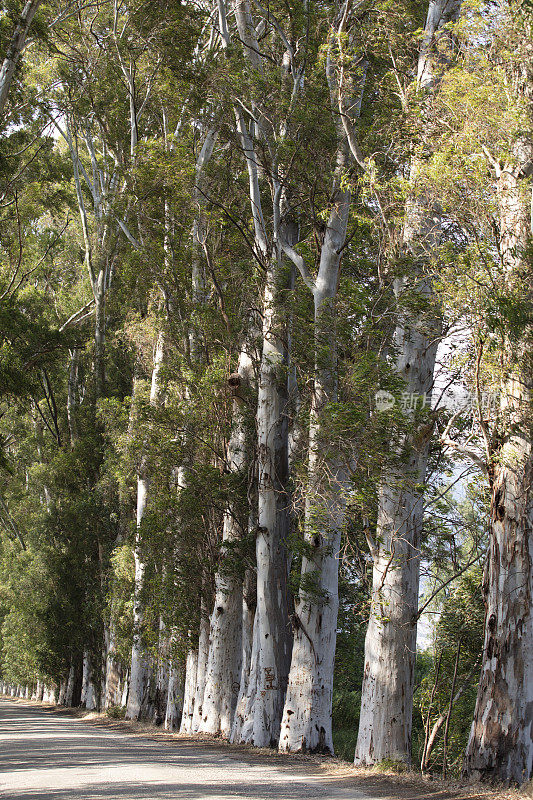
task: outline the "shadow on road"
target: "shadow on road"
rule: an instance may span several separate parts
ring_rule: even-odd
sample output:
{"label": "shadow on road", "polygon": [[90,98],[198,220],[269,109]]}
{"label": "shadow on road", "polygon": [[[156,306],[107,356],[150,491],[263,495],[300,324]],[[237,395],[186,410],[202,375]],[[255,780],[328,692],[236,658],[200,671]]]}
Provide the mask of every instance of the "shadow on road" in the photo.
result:
{"label": "shadow on road", "polygon": [[184,798],[191,800],[269,799],[294,800],[369,798],[356,790],[347,788],[345,780],[311,776],[304,771],[280,769],[276,764],[248,763],[226,755],[221,748],[211,748],[176,742],[170,747],[159,742],[87,725],[55,710],[0,701],[0,796],[10,800],[144,800],[173,800]]}

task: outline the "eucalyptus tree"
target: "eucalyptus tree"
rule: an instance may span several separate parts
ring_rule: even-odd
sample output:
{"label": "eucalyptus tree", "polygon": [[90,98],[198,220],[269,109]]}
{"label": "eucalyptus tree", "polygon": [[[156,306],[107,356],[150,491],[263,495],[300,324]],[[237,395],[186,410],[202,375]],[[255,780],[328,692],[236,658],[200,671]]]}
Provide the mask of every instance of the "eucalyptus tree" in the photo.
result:
{"label": "eucalyptus tree", "polygon": [[[139,718],[148,695],[148,687],[151,675],[150,664],[143,640],[143,622],[144,616],[142,594],[144,584],[145,564],[140,549],[140,544],[143,519],[146,511],[150,488],[150,478],[147,462],[147,455],[145,451],[141,456],[137,479],[137,506],[136,519],[137,535],[134,549],[135,571],[133,618],[134,629],[129,686],[128,703],[126,711],[126,718],[133,719]],[[163,387],[161,376],[164,354],[164,337],[159,333],[154,349],[153,363],[149,401],[151,406],[155,406],[161,402]]]}
{"label": "eucalyptus tree", "polygon": [[[233,498],[224,515],[222,542],[220,557],[221,565],[215,577],[215,596],[214,607],[210,622],[210,637],[202,711],[202,720],[198,730],[230,737],[243,664],[243,618],[243,580],[235,566],[231,564],[232,550],[243,537],[243,525],[248,526],[248,518],[242,519],[238,502],[240,493],[235,485]],[[248,409],[253,393],[254,374],[253,343],[248,336],[240,355],[236,372],[231,374],[228,379],[233,395],[232,431],[228,443],[227,468],[243,484],[249,497],[251,461],[253,450]]]}
{"label": "eucalyptus tree", "polygon": [[25,46],[27,42],[28,34],[34,18],[41,4],[42,0],[29,0],[25,4],[18,18],[14,29],[8,42],[0,70],[0,116],[3,116],[4,110],[16,69]]}
{"label": "eucalyptus tree", "polygon": [[482,586],[486,609],[483,657],[476,707],[463,769],[471,777],[520,784],[531,777],[531,716],[528,675],[531,671],[531,561],[531,501],[528,477],[531,467],[531,403],[530,392],[531,283],[529,251],[531,238],[530,191],[533,157],[530,132],[531,126],[530,13],[503,3],[489,13],[485,6],[465,18],[460,29],[463,42],[458,65],[444,77],[437,100],[439,116],[447,132],[434,130],[435,152],[426,173],[462,236],[464,255],[448,263],[443,273],[447,304],[467,331],[464,380],[472,396],[473,425],[467,436],[454,414],[440,437],[443,443],[480,468],[488,484],[490,501],[489,548]]}
{"label": "eucalyptus tree", "polygon": [[[279,239],[282,221],[279,215],[282,191],[278,173],[277,120],[271,120],[256,96],[251,98],[251,119],[246,111],[248,98],[236,97],[232,103],[236,133],[245,161],[248,176],[250,207],[254,233],[253,255],[265,272],[262,306],[262,354],[258,380],[257,426],[258,478],[258,518],[256,544],[257,572],[257,602],[249,679],[240,690],[232,734],[233,740],[246,741],[258,746],[271,746],[277,742],[290,661],[291,642],[288,615],[288,570],[286,544],[289,529],[288,462],[286,315],[280,305],[280,297],[288,288],[287,271],[284,267]],[[237,39],[244,61],[246,78],[252,85],[255,75],[268,75],[269,66],[258,44],[256,28],[248,2],[237,0],[234,7],[237,31],[230,31],[224,1],[218,0],[218,25],[223,49],[227,50]],[[280,48],[276,46],[275,71],[279,77],[287,74],[291,86],[296,87],[299,80],[293,49],[282,34]],[[271,183],[273,202],[273,228],[269,236],[265,205],[261,190],[261,161],[257,148],[259,140],[268,148],[271,165],[265,173]],[[263,22],[271,32],[272,18],[263,10]],[[275,38],[280,29],[274,25]],[[283,66],[284,58],[290,68]]]}
{"label": "eucalyptus tree", "polygon": [[[492,432],[483,411],[479,416],[491,491],[490,539],[488,561],[483,580],[483,590],[486,607],[484,652],[476,706],[464,766],[467,775],[494,781],[521,785],[531,779],[533,772],[533,702],[530,676],[533,668],[533,612],[531,602],[533,586],[533,504],[531,477],[533,471],[531,383],[531,310],[533,306],[531,263],[532,224],[531,219],[531,179],[533,175],[533,140],[531,133],[533,114],[533,75],[531,63],[532,14],[526,7],[517,11],[511,4],[502,3],[499,17],[490,33],[491,47],[485,52],[477,52],[474,43],[472,59],[477,76],[482,63],[502,83],[514,88],[499,100],[500,112],[512,123],[501,130],[502,138],[488,139],[484,147],[495,181],[497,220],[497,244],[503,295],[510,307],[500,337],[500,398],[498,419]],[[478,363],[482,360],[483,342],[481,338],[478,348]]]}
{"label": "eucalyptus tree", "polygon": [[[203,133],[202,142],[195,163],[195,170],[193,196],[195,207],[192,229],[191,270],[190,280],[191,286],[192,312],[200,315],[205,307],[207,287],[204,260],[209,262],[204,191],[205,183],[205,173],[213,156],[219,133],[215,109],[215,117]],[[202,594],[200,601],[199,633],[196,657],[187,658],[187,669],[194,669],[194,677],[187,674],[185,679],[188,686],[194,684],[194,698],[191,694],[191,706],[188,714],[183,717],[181,729],[184,732],[197,732],[202,725],[203,707],[210,647],[209,594],[209,582],[206,575],[202,575]],[[187,333],[191,363],[196,370],[203,368],[202,344],[198,329],[191,325]],[[187,482],[187,463],[182,468],[182,482]],[[186,399],[190,398],[190,390],[186,387],[185,391]]]}
{"label": "eucalyptus tree", "polygon": [[[423,490],[433,425],[424,409],[431,396],[440,325],[433,295],[431,270],[434,266],[442,233],[442,220],[438,206],[426,199],[422,183],[418,179],[419,160],[415,153],[410,168],[410,186],[405,208],[405,218],[401,247],[412,263],[412,268],[394,281],[397,321],[391,348],[395,359],[394,369],[410,402],[406,405],[410,429],[395,446],[398,462],[384,469],[378,499],[378,516],[375,534],[367,536],[373,563],[372,603],[366,638],[360,721],[355,758],[355,763],[372,764],[386,759],[411,762],[411,737],[421,541],[424,510]],[[453,40],[449,25],[457,19],[461,3],[437,0],[430,2],[419,55],[416,89],[423,94],[422,125],[430,125],[432,117],[432,99],[443,73],[451,62]]]}
{"label": "eucalyptus tree", "polygon": [[[501,400],[503,421],[500,445],[492,455],[491,480],[492,493],[489,560],[483,588],[486,600],[486,621],[484,655],[478,698],[464,766],[469,775],[521,785],[531,778],[533,767],[533,747],[530,733],[533,722],[530,673],[533,667],[533,618],[531,604],[533,573],[531,556],[533,537],[533,500],[531,496],[532,452],[531,395],[530,385],[531,321],[525,324],[517,343],[510,344],[506,352]],[[509,291],[531,307],[531,281],[529,253],[532,230],[530,204],[523,186],[533,172],[533,146],[520,142],[515,152],[515,160],[496,166],[501,255]]]}
{"label": "eucalyptus tree", "polygon": [[[360,114],[368,64],[362,56],[355,56],[356,66],[352,68],[349,79],[344,73],[343,41],[350,18],[349,4],[340,4],[330,28],[326,69],[331,106],[330,116],[335,132],[336,148],[331,156],[334,166],[329,213],[319,249],[317,275],[313,277],[302,256],[284,241],[281,247],[298,269],[306,286],[312,293],[314,304],[314,334],[315,356],[309,436],[309,449],[305,507],[304,535],[306,546],[301,569],[301,584],[291,619],[294,633],[291,666],[281,728],[279,748],[283,751],[307,750],[333,752],[331,725],[333,679],[338,607],[338,583],[339,555],[348,487],[348,469],[338,443],[331,437],[330,410],[337,399],[337,349],[335,319],[335,299],[339,285],[341,260],[346,244],[352,194],[347,178],[351,157],[346,126],[354,126]],[[339,85],[348,81],[350,86],[345,88],[345,105],[340,114],[338,104]],[[342,115],[349,121],[343,125]]]}

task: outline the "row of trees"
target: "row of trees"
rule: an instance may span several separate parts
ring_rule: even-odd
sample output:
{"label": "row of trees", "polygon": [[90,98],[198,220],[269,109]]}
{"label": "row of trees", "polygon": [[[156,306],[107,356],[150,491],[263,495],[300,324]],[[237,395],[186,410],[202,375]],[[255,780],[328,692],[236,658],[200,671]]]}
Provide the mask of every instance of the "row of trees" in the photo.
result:
{"label": "row of trees", "polygon": [[[0,35],[6,57],[0,78],[2,200],[1,205],[0,368],[3,489],[0,495],[1,553],[2,676],[13,691],[91,708],[125,707],[130,719],[149,718],[186,733],[204,732],[279,750],[333,752],[332,711],[334,684],[346,679],[346,631],[365,655],[352,684],[361,691],[355,762],[411,762],[414,696],[424,692],[423,769],[440,735],[446,764],[452,706],[468,695],[473,719],[463,768],[470,775],[522,784],[532,776],[533,681],[531,438],[531,176],[533,172],[531,10],[527,3],[462,3],[458,0],[338,2],[289,4],[223,0],[195,4],[80,2],[7,8]],[[417,621],[427,608],[442,613],[435,640],[446,645],[421,685],[415,677]],[[438,698],[447,657],[451,679],[448,711]],[[464,623],[475,596],[486,602],[484,643],[479,612]],[[335,666],[337,632],[344,646]],[[482,670],[476,701],[470,691]]]}

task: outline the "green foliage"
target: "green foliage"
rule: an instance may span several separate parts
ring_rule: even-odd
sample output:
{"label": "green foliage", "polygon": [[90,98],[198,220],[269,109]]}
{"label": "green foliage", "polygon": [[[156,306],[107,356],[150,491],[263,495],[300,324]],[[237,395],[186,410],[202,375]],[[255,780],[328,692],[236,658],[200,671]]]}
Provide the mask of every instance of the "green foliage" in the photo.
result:
{"label": "green foliage", "polygon": [[[156,662],[161,628],[172,634],[173,657],[180,661],[197,637],[202,602],[211,605],[215,573],[238,580],[254,569],[257,483],[256,412],[267,255],[256,247],[245,156],[235,124],[235,110],[242,112],[256,150],[265,229],[287,226],[297,239],[294,247],[315,279],[332,209],[339,99],[328,83],[325,66],[332,65],[347,92],[361,77],[362,58],[369,64],[357,135],[363,161],[347,163],[337,180],[353,196],[336,295],[315,318],[314,297],[283,255],[275,303],[288,356],[275,378],[291,394],[283,412],[294,444],[286,499],[291,512],[291,603],[300,593],[316,603],[330,599],[319,581],[320,557],[332,552],[312,535],[327,528],[327,506],[318,490],[309,496],[309,443],[316,375],[332,376],[333,391],[320,409],[319,452],[348,472],[346,525],[343,530],[333,708],[336,753],[352,761],[357,733],[372,566],[366,535],[375,533],[379,483],[409,460],[414,434],[433,437],[426,486],[416,477],[407,488],[425,492],[428,509],[423,536],[424,591],[437,618],[432,646],[417,656],[413,752],[419,757],[427,731],[447,708],[459,641],[458,686],[466,685],[452,712],[447,760],[457,769],[472,713],[483,624],[479,565],[486,548],[487,488],[474,481],[459,503],[451,491],[457,468],[438,440],[443,431],[479,450],[486,444],[471,416],[443,408],[404,413],[393,333],[399,320],[413,321],[437,340],[449,330],[466,331],[441,357],[455,384],[476,393],[499,388],[513,361],[526,364],[531,313],[530,250],[504,254],[494,179],[499,168],[520,171],[524,198],[532,187],[522,146],[531,129],[530,1],[498,5],[472,0],[450,34],[460,45],[430,102],[414,81],[428,3],[411,0],[351,4],[345,29],[336,39],[330,32],[339,4],[270,3],[260,30],[261,70],[252,67],[240,42],[222,48],[209,10],[192,3],[134,0],[127,7],[102,4],[58,17],[54,5],[43,3],[14,83],[0,137],[0,472],[3,479],[0,548],[1,675],[18,683],[58,680],[89,651],[98,681],[102,677],[104,633],[114,628],[117,661],[125,668],[131,657],[136,557],[144,566],[143,584],[136,589],[143,608],[142,641]],[[248,464],[231,471],[227,451],[235,399],[227,382],[247,341],[254,375],[240,397],[240,421],[246,429]],[[406,249],[406,206],[413,198],[439,218],[440,240],[422,236],[413,250]],[[5,52],[21,3],[8,0],[0,24],[0,50]],[[159,393],[151,392],[157,337],[165,341]],[[106,275],[101,327],[95,328],[95,276]],[[217,129],[213,155],[201,172],[198,160],[207,132]],[[136,525],[138,479],[150,486],[147,508]],[[221,542],[225,516],[231,514],[238,534],[232,542]],[[484,420],[477,408],[477,422],[489,422],[494,443],[504,427],[501,416]],[[376,391],[388,391],[396,401],[387,411],[376,407]],[[282,186],[284,219],[276,221],[272,198]],[[430,758],[432,770],[443,762],[442,733]],[[433,288],[434,300],[419,291],[421,277]],[[98,348],[103,362],[101,387],[95,374]],[[300,77],[284,68],[291,51]]]}
{"label": "green foliage", "polygon": [[[424,740],[439,717],[447,714],[451,696],[456,659],[458,667],[453,696],[460,695],[453,704],[449,740],[447,744],[447,767],[457,774],[461,770],[463,753],[467,743],[477,690],[483,645],[485,610],[482,597],[481,586],[482,575],[480,567],[473,567],[462,575],[443,599],[431,654],[427,653],[424,657],[426,663],[425,674],[421,679],[417,700],[418,711],[423,726],[419,730],[414,741],[414,749],[421,758]],[[442,766],[443,752],[443,729],[430,756],[429,769],[434,770]]]}
{"label": "green foliage", "polygon": [[106,711],[107,716],[112,719],[124,719],[126,711],[126,708],[121,706],[110,706]]}

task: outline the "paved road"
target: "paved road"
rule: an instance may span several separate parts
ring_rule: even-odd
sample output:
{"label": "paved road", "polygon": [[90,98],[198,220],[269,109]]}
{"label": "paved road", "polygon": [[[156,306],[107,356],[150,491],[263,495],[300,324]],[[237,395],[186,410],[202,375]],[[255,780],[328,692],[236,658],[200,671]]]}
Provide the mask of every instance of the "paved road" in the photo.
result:
{"label": "paved road", "polygon": [[272,763],[252,757],[246,762],[246,755],[224,752],[223,748],[177,740],[162,742],[97,727],[46,708],[2,700],[0,704],[0,797],[12,800],[173,800],[181,799],[194,800],[305,800],[373,800],[365,794],[350,787],[346,779],[326,777],[312,768]]}

